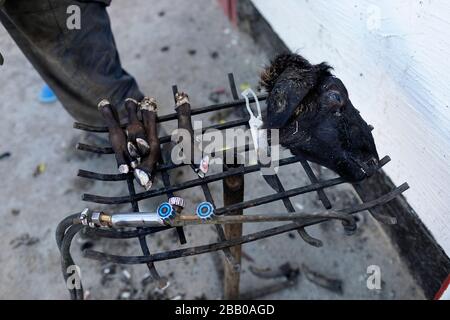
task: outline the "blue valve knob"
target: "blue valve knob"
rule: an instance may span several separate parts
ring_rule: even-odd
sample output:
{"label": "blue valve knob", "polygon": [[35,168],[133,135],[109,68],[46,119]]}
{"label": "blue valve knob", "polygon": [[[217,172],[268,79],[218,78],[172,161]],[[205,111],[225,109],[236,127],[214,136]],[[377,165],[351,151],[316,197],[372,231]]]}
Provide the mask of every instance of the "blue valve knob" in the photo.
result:
{"label": "blue valve knob", "polygon": [[197,206],[196,211],[197,216],[201,219],[210,219],[214,214],[214,208],[212,204],[208,202],[202,202]]}
{"label": "blue valve knob", "polygon": [[160,204],[157,209],[157,213],[160,218],[164,220],[172,218],[175,214],[175,212],[172,206],[172,205],[167,202],[163,202],[165,203]]}

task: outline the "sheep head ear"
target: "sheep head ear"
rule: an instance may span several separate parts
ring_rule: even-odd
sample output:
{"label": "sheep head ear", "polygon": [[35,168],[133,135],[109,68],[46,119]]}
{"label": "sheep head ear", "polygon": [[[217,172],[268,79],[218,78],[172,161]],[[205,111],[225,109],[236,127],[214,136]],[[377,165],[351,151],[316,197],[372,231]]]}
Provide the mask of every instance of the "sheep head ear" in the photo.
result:
{"label": "sheep head ear", "polygon": [[284,126],[299,105],[311,89],[315,86],[317,79],[315,72],[311,70],[302,70],[303,72],[294,67],[289,67],[282,73],[276,81],[267,99],[267,127],[270,129],[278,129]]}

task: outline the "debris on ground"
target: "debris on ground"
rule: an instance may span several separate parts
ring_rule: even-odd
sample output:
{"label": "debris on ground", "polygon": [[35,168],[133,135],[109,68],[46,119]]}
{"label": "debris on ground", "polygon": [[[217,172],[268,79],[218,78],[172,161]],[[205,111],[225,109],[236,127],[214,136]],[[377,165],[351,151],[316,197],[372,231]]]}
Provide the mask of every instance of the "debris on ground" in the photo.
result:
{"label": "debris on ground", "polygon": [[239,87],[239,88],[241,92],[252,87],[251,86],[249,83],[245,82],[243,83],[241,83]]}
{"label": "debris on ground", "polygon": [[298,202],[295,202],[294,205],[295,206],[297,210],[302,211],[304,210],[304,205]]}
{"label": "debris on ground", "polygon": [[154,293],[155,292],[159,294],[163,294],[169,287],[171,283],[166,279],[162,279],[158,282],[158,286],[154,289]]}
{"label": "debris on ground", "polygon": [[205,293],[203,293],[199,296],[194,297],[194,300],[208,300],[208,299]]}
{"label": "debris on ground", "polygon": [[122,274],[121,272],[122,278],[120,279],[126,283],[130,283],[131,279],[131,275],[129,271],[126,269],[122,270]]}
{"label": "debris on ground", "polygon": [[219,103],[221,99],[222,96],[226,96],[226,89],[222,87],[221,87],[212,91],[209,95],[209,100],[214,103]]}
{"label": "debris on ground", "polygon": [[117,299],[122,300],[136,300],[140,298],[140,295],[139,290],[135,289],[136,288],[128,287],[128,286],[126,287],[121,289],[117,297]]}
{"label": "debris on ground", "polygon": [[104,287],[106,284],[114,279],[116,274],[116,265],[114,264],[106,264],[102,269],[102,274],[100,282]]}
{"label": "debris on ground", "polygon": [[2,160],[11,156],[11,153],[9,152],[5,152],[1,154],[0,155],[0,160]]}
{"label": "debris on ground", "polygon": [[[268,268],[259,268],[255,266],[251,265],[249,267],[250,272],[254,275],[260,278],[274,278],[273,273],[274,272],[272,269]],[[274,277],[278,277],[278,274],[277,276]],[[275,272],[279,273],[276,271],[275,271]]]}
{"label": "debris on ground", "polygon": [[84,241],[80,247],[81,252],[82,251],[90,249],[94,246],[94,243],[90,241]]}
{"label": "debris on ground", "polygon": [[267,279],[271,279],[281,277],[286,277],[287,279],[291,279],[296,277],[300,274],[300,270],[298,266],[296,264],[292,264],[288,262],[279,267],[279,268],[274,270],[269,268],[265,268],[265,269],[258,268],[252,265],[250,265],[249,269],[252,274],[260,278]]}
{"label": "debris on ground", "polygon": [[18,216],[20,213],[21,212],[20,209],[13,209],[12,208],[11,213],[13,216]]}
{"label": "debris on ground", "polygon": [[166,52],[170,50],[170,47],[168,46],[165,46],[161,47],[160,51],[162,52]]}
{"label": "debris on ground", "polygon": [[194,49],[189,49],[188,52],[189,55],[193,56],[198,52]]}
{"label": "debris on ground", "polygon": [[25,233],[17,237],[10,241],[10,245],[11,245],[13,249],[15,249],[19,247],[24,245],[27,246],[31,246],[39,242],[39,238],[35,237],[31,237],[28,233]]}
{"label": "debris on ground", "polygon": [[242,258],[247,260],[253,263],[256,261],[252,258],[252,256],[247,253],[246,252],[242,250],[241,252]]}
{"label": "debris on ground", "polygon": [[85,290],[84,293],[84,300],[89,300],[91,297],[91,292],[89,290]]}
{"label": "debris on ground", "polygon": [[253,290],[247,293],[241,294],[240,298],[247,300],[257,299],[268,295],[274,293],[290,288],[296,285],[300,274],[300,268],[296,264],[292,264],[287,262],[275,270],[268,268],[262,269],[254,266],[250,266],[251,273],[260,278],[265,279],[273,279],[283,277],[285,277],[285,280],[259,288]]}
{"label": "debris on ground", "polygon": [[304,264],[302,266],[302,270],[309,281],[321,287],[338,294],[343,294],[343,284],[342,280],[329,277],[312,270]]}
{"label": "debris on ground", "polygon": [[228,109],[224,110],[218,111],[212,114],[209,118],[210,121],[214,121],[220,124],[223,124],[233,112],[231,109]]}
{"label": "debris on ground", "polygon": [[94,246],[94,243],[85,237],[83,236],[81,236],[77,238],[76,242],[80,245],[80,249],[81,251],[85,250],[90,249]]}
{"label": "debris on ground", "polygon": [[[156,280],[152,277],[150,273],[147,272],[141,281],[141,285],[142,289],[140,290],[140,294],[142,299],[153,300],[158,300],[162,299],[167,300],[167,299],[171,300],[174,299],[173,294],[173,289],[171,293],[168,290],[172,283],[165,277]],[[169,276],[172,277],[174,273],[170,273]],[[180,295],[178,292],[176,295]],[[181,296],[185,296],[182,293]]]}
{"label": "debris on ground", "polygon": [[33,177],[36,177],[40,175],[46,171],[46,164],[44,163],[39,163],[36,167],[33,173]]}
{"label": "debris on ground", "polygon": [[57,97],[56,96],[50,87],[46,84],[45,83],[41,90],[38,97],[40,103],[47,104],[53,103],[57,101]]}
{"label": "debris on ground", "polygon": [[124,300],[129,300],[131,296],[131,292],[129,291],[122,291],[120,294],[119,299]]}
{"label": "debris on ground", "polygon": [[216,59],[219,57],[219,53],[217,51],[213,51],[213,53],[212,51],[210,55],[211,57],[211,58],[215,60]]}

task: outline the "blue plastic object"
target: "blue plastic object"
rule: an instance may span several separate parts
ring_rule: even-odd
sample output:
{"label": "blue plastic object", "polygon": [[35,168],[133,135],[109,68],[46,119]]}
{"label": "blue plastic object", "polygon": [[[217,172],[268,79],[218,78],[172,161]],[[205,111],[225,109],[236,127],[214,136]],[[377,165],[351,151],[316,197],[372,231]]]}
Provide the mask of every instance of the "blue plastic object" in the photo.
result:
{"label": "blue plastic object", "polygon": [[54,93],[46,83],[42,88],[40,93],[39,96],[39,101],[42,103],[52,103],[58,100]]}
{"label": "blue plastic object", "polygon": [[197,216],[202,219],[207,219],[211,218],[214,214],[214,208],[212,204],[208,202],[202,202],[197,206],[196,211]]}
{"label": "blue plastic object", "polygon": [[172,206],[167,202],[163,202],[165,203],[160,204],[157,209],[157,213],[160,218],[164,220],[169,219],[174,216],[175,211],[174,210]]}

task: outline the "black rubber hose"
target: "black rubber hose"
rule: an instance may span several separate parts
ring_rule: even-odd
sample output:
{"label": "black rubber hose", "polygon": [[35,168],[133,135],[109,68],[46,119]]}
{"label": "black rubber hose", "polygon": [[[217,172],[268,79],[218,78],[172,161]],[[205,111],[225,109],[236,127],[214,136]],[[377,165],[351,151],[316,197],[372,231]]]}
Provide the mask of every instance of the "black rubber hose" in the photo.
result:
{"label": "black rubber hose", "polygon": [[[61,267],[66,286],[69,276],[67,272],[68,267],[75,265],[75,264],[70,253],[70,249],[72,241],[75,235],[84,227],[80,224],[76,224],[78,225],[73,225],[68,228],[63,238],[61,245]],[[83,288],[81,284],[81,278],[80,281],[80,289],[69,289],[71,300],[83,300],[84,298]]]}
{"label": "black rubber hose", "polygon": [[55,232],[55,237],[58,248],[61,252],[61,246],[66,230],[78,220],[79,222],[79,219],[80,213],[76,213],[69,216],[68,216],[61,221],[58,225]]}

